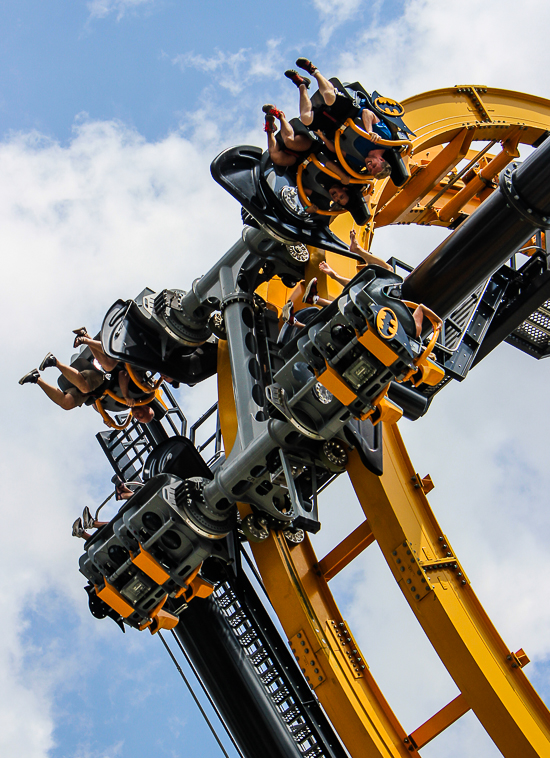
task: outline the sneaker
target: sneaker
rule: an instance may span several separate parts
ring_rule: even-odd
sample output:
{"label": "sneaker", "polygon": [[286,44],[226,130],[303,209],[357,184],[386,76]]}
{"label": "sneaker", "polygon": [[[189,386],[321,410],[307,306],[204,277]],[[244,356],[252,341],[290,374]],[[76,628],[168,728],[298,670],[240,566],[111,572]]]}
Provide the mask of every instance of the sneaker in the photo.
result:
{"label": "sneaker", "polygon": [[82,343],[83,338],[91,338],[87,331],[86,327],[82,327],[77,329],[73,330],[73,334],[77,335],[75,339],[73,344],[73,348],[79,347]]}
{"label": "sneaker", "polygon": [[318,300],[317,287],[317,278],[313,278],[308,282],[302,301],[303,303],[314,304]]}
{"label": "sneaker", "polygon": [[43,372],[47,368],[51,367],[55,367],[57,364],[57,360],[53,354],[50,351],[45,357],[41,363],[38,370]]}
{"label": "sneaker", "polygon": [[85,532],[83,525],[82,520],[79,516],[75,521],[72,526],[72,536],[76,537],[80,537],[80,538],[84,536],[84,530]]}
{"label": "sneaker", "polygon": [[86,506],[83,511],[82,518],[82,525],[84,529],[94,528],[95,524],[95,520],[92,516],[88,506]]}
{"label": "sneaker", "polygon": [[268,114],[267,113],[265,117],[264,130],[267,133],[273,133],[277,132],[277,126],[275,122],[274,116]]}
{"label": "sneaker", "polygon": [[278,109],[272,104],[264,104],[262,110],[267,116],[271,116],[277,118],[285,117],[285,113]]}
{"label": "sneaker", "polygon": [[302,77],[296,70],[288,69],[290,70],[285,71],[284,75],[288,78],[298,87],[303,84],[308,90],[311,83],[310,79],[306,77]]}
{"label": "sneaker", "polygon": [[40,375],[38,369],[33,369],[22,377],[19,381],[19,384],[22,385],[29,383],[37,384]]}
{"label": "sneaker", "polygon": [[291,326],[294,324],[295,320],[294,312],[294,308],[293,304],[290,299],[283,307],[282,312],[282,320],[287,323]]}
{"label": "sneaker", "polygon": [[317,67],[313,65],[309,59],[301,57],[296,60],[296,65],[300,68],[306,71],[312,75],[317,71]]}

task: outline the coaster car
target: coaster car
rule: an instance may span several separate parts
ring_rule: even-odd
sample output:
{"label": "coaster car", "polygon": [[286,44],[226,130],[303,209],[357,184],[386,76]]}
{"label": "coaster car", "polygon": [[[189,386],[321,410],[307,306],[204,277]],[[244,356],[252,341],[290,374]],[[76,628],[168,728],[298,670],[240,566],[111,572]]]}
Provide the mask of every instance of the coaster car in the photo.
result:
{"label": "coaster car", "polygon": [[[370,96],[364,87],[358,82],[342,84],[337,78],[332,78],[331,81],[341,96],[348,98],[350,102],[349,114],[342,124],[336,129],[334,139],[335,147],[339,162],[349,175],[355,180],[365,182],[371,179],[364,170],[358,172],[351,168],[346,160],[346,155],[350,155],[360,162],[364,162],[364,155],[356,149],[355,144],[358,136],[368,140],[368,135],[358,120],[361,110],[365,108],[373,112],[390,129],[392,140],[381,139],[375,144],[381,148],[386,147],[383,157],[391,166],[391,181],[399,188],[409,179],[409,174],[402,156],[412,148],[410,137],[416,136],[406,125],[402,118],[404,111],[403,106],[396,101],[382,96],[375,90]],[[320,93],[316,92],[311,99],[314,109],[322,99]]]}
{"label": "coaster car", "polygon": [[[275,166],[267,153],[257,147],[244,145],[226,149],[215,158],[211,165],[211,172],[214,179],[235,198],[260,226],[270,234],[287,243],[299,242],[355,258],[348,248],[328,228],[333,217],[349,211],[358,225],[365,225],[369,218],[369,211],[364,199],[361,186],[371,181],[364,171],[356,172],[347,165],[344,153],[363,158],[353,145],[358,136],[369,137],[355,122],[363,107],[372,110],[390,129],[393,140],[381,140],[380,147],[387,147],[384,157],[392,167],[391,180],[398,186],[402,186],[409,176],[401,153],[412,146],[408,137],[414,136],[401,119],[403,108],[399,103],[381,96],[376,91],[370,96],[360,83],[344,84],[333,77],[332,82],[348,106],[339,110],[340,118],[345,117],[345,123],[336,123],[334,136],[337,155],[342,165],[352,178],[350,185],[345,186],[350,196],[350,203],[344,208],[331,208],[330,185],[341,180],[323,162],[329,156],[316,136],[310,133],[313,143],[311,154],[292,167]],[[317,91],[312,98],[313,107],[329,110]],[[319,213],[307,213],[306,208],[314,203],[319,209]]]}
{"label": "coaster car", "polygon": [[[308,309],[298,312],[306,327],[298,331],[294,328],[282,337],[282,341],[289,340],[279,352],[285,363],[275,376],[273,384],[267,388],[267,394],[273,406],[306,436],[326,437],[351,417],[361,420],[370,419],[375,425],[383,420],[394,424],[402,414],[402,408],[386,396],[392,382],[434,386],[443,379],[445,371],[430,358],[440,327],[434,324],[434,333],[426,347],[415,336],[416,329],[411,311],[415,304],[403,302],[399,296],[400,277],[385,269],[370,266],[353,279],[338,299],[315,314]],[[350,412],[342,415],[342,404]]]}
{"label": "coaster car", "polygon": [[[209,330],[204,331],[202,345],[186,346],[168,334],[167,329],[159,329],[157,322],[152,318],[148,308],[148,296],[155,294],[150,290],[146,290],[135,300],[124,301],[118,300],[112,305],[105,317],[101,332],[101,339],[104,349],[109,356],[146,371],[157,372],[188,385],[193,385],[215,374],[217,367],[217,342],[205,341],[212,338]],[[172,327],[178,330],[178,334],[184,327],[179,322]]]}
{"label": "coaster car", "polygon": [[172,629],[178,622],[178,614],[193,597],[207,597],[213,590],[213,584],[200,575],[205,561],[212,557],[223,562],[229,562],[225,537],[236,525],[236,511],[232,509],[214,519],[197,509],[188,493],[212,477],[205,464],[201,464],[208,475],[183,480],[178,476],[162,473],[151,478],[124,504],[115,517],[87,540],[84,554],[80,560],[80,571],[89,580],[88,591],[91,612],[99,618],[109,616],[122,626],[122,622],[140,630],[148,628],[153,634],[160,629]]}

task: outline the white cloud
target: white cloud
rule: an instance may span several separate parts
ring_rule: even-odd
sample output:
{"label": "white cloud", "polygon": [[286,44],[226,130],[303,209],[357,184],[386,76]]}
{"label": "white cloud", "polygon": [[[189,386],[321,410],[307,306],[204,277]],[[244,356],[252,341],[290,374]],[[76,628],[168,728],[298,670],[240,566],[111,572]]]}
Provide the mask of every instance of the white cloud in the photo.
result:
{"label": "white cloud", "polygon": [[182,71],[191,68],[207,74],[215,74],[215,83],[235,95],[240,93],[255,80],[275,77],[281,75],[278,67],[280,56],[279,48],[280,40],[270,39],[266,43],[266,49],[260,53],[254,52],[249,48],[242,48],[234,53],[216,50],[214,54],[208,57],[190,52],[179,54],[170,58],[172,64],[179,66]]}
{"label": "white cloud", "polygon": [[536,0],[527,0],[519,5],[511,0],[490,0],[481,5],[475,0],[466,0],[460,4],[442,3],[437,0],[407,0],[402,14],[384,23],[384,2],[380,12],[381,21],[351,36],[340,58],[340,73],[351,81],[360,80],[367,87],[401,98],[429,90],[461,84],[482,84],[544,95],[548,91],[549,79],[548,67],[549,57],[545,34],[550,17],[550,8]]}
{"label": "white cloud", "polygon": [[[338,27],[354,18],[363,4],[363,0],[311,0],[314,6],[319,15],[321,24],[320,29],[320,43],[324,46],[329,42],[331,37]],[[378,1],[371,4],[376,8],[380,3]]]}
{"label": "white cloud", "polygon": [[[81,544],[69,538],[70,526],[85,504],[93,507],[107,494],[110,474],[96,443],[97,416],[86,408],[66,414],[51,405],[37,387],[17,387],[17,379],[51,350],[63,358],[72,354],[70,329],[84,324],[95,330],[112,300],[134,296],[144,285],[189,287],[234,241],[241,231],[237,204],[209,178],[208,164],[215,153],[233,141],[258,143],[259,134],[244,120],[219,119],[219,110],[206,104],[200,112],[186,115],[184,130],[153,144],[121,123],[81,121],[66,148],[35,133],[14,135],[0,145],[0,236],[5,251],[3,303],[3,437],[0,460],[4,540],[0,563],[4,583],[0,603],[4,623],[0,635],[0,747],[2,754],[46,758],[55,741],[55,693],[78,677],[74,656],[89,655],[90,641],[104,639],[104,627],[89,616],[76,567]],[[525,672],[538,671],[550,655],[550,606],[543,578],[550,570],[547,547],[548,447],[536,398],[545,397],[547,364],[536,362],[505,346],[474,370],[464,383],[443,391],[424,420],[401,426],[415,466],[422,475],[429,471],[437,484],[430,501],[495,625],[512,650],[523,646],[533,661]],[[354,0],[337,4],[315,1],[328,40],[337,23],[354,20],[338,73],[397,97],[467,81],[543,93],[548,90],[548,53],[544,36],[550,10],[530,0],[520,5],[492,0],[483,6],[468,0],[459,6],[428,0],[410,0],[399,18],[366,30],[355,22],[360,5]],[[403,601],[374,545],[362,560],[333,582],[343,598],[342,606],[381,686],[406,728],[411,729],[453,697],[455,690]],[[246,94],[244,86],[280,73],[278,41],[271,41],[272,56],[262,56],[249,49],[173,60],[180,66],[207,72],[229,92]],[[423,755],[489,757],[494,749],[473,717],[467,716],[423,751]],[[437,244],[438,230],[398,227],[377,232],[376,253],[419,260]],[[70,651],[29,641],[30,611],[42,619],[59,612],[78,620],[83,630]],[[352,528],[360,517],[357,504],[338,496],[338,484],[322,510],[323,528],[317,540],[321,557],[344,526]],[[88,6],[95,17],[124,13],[147,3],[98,0]],[[204,387],[185,395],[185,408],[195,411],[197,393],[207,406]],[[422,697],[408,697],[413,684],[429,680]],[[123,749],[118,743],[96,753],[112,758]],[[124,643],[131,649],[145,644],[129,633]],[[81,756],[96,755],[91,749],[79,748]]]}
{"label": "white cloud", "polygon": [[89,0],[87,7],[90,14],[90,18],[103,18],[115,12],[119,21],[126,13],[135,11],[139,9],[152,6],[157,0]]}
{"label": "white cloud", "polygon": [[[0,572],[14,581],[4,582],[0,602],[2,617],[9,620],[0,631],[0,712],[4,725],[0,732],[0,753],[25,758],[45,758],[54,743],[53,694],[61,688],[75,686],[78,669],[72,656],[88,659],[90,639],[75,639],[70,651],[54,643],[46,651],[27,641],[27,631],[37,632],[49,617],[67,614],[101,637],[102,629],[89,615],[77,565],[82,543],[70,537],[71,524],[86,504],[93,510],[109,491],[111,473],[93,436],[101,427],[94,411],[86,408],[67,413],[52,405],[37,386],[18,387],[17,380],[50,350],[65,360],[73,353],[71,329],[86,324],[92,331],[99,328],[104,312],[117,297],[134,297],[146,284],[154,288],[173,286],[186,288],[232,245],[241,228],[238,205],[209,178],[208,163],[219,147],[212,139],[206,151],[174,133],[154,145],[120,123],[80,122],[69,145],[63,147],[36,134],[15,135],[0,145],[0,223],[1,247],[5,251],[3,305],[7,320],[3,335],[3,371],[0,384],[4,400],[0,468],[3,527],[10,536],[0,554]],[[44,378],[56,382],[56,369],[48,369]],[[36,614],[31,625],[24,620],[32,608]],[[116,756],[115,747],[104,755]]]}

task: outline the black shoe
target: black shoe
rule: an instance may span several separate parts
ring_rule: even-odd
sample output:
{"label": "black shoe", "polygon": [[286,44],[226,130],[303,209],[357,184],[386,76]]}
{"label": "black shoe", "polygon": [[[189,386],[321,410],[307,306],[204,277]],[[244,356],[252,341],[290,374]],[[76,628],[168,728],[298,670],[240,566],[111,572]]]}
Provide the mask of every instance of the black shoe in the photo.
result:
{"label": "black shoe", "polygon": [[302,301],[303,303],[313,305],[311,304],[315,304],[318,298],[317,283],[317,278],[311,279],[306,288]]}
{"label": "black shoe", "polygon": [[288,323],[290,327],[295,323],[294,309],[294,305],[290,299],[283,307],[281,317],[284,323]]}
{"label": "black shoe", "polygon": [[91,513],[87,505],[83,510],[82,519],[82,525],[84,529],[89,529],[95,527],[95,521],[91,514]]}
{"label": "black shoe", "polygon": [[38,369],[33,369],[25,375],[19,380],[19,384],[22,385],[29,383],[37,384],[40,375]]}
{"label": "black shoe", "polygon": [[301,57],[296,60],[296,65],[300,68],[306,71],[310,74],[313,75],[317,69],[307,58]]}
{"label": "black shoe", "polygon": [[295,70],[290,69],[285,71],[284,75],[288,78],[298,87],[303,84],[304,84],[307,90],[312,82],[307,77],[303,77]]}
{"label": "black shoe", "polygon": [[81,517],[79,517],[74,521],[72,528],[72,536],[82,538],[84,535],[84,530]]}
{"label": "black shoe", "polygon": [[47,368],[51,367],[55,367],[57,364],[57,360],[53,354],[50,351],[45,357],[39,367],[39,371],[43,371]]}

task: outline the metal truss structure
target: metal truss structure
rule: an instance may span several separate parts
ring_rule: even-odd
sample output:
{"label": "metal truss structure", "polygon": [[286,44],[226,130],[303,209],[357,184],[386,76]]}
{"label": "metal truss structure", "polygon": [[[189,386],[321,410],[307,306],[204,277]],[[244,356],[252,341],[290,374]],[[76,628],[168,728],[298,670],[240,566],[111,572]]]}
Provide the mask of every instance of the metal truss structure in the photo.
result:
{"label": "metal truss structure", "polygon": [[[351,226],[345,213],[328,225],[307,219],[298,206],[283,219],[270,201],[265,159],[257,148],[243,146],[223,152],[213,163],[213,176],[239,200],[248,214],[243,236],[190,290],[144,291],[133,301],[114,303],[104,321],[101,338],[106,353],[146,371],[157,371],[191,385],[218,373],[218,400],[191,429],[166,388],[164,420],[101,433],[98,438],[117,475],[144,484],[111,521],[88,541],[81,562],[92,613],[141,630],[174,630],[243,756],[388,758],[413,755],[467,711],[473,711],[504,757],[523,758],[550,755],[550,714],[522,671],[528,656],[508,649],[484,611],[457,556],[428,504],[429,479],[419,479],[409,459],[397,426],[399,418],[419,419],[449,382],[465,380],[470,369],[504,340],[537,358],[548,356],[550,333],[550,257],[546,241],[550,217],[550,102],[541,98],[471,84],[425,93],[402,103],[411,144],[405,182],[366,180],[362,189],[368,220],[357,232],[367,249],[377,229],[392,223],[447,226],[450,236],[412,272],[393,260],[395,273],[370,266],[356,275],[356,261],[342,242]],[[330,590],[330,580],[375,541],[418,622],[460,691],[459,696],[409,735],[378,687]],[[365,521],[321,560],[315,554],[308,536],[320,527],[316,496],[337,477],[348,474],[365,515]],[[290,645],[289,650],[241,568],[242,542],[249,542],[261,580]],[[443,318],[443,329],[416,337],[409,304],[425,303]],[[334,301],[321,310],[301,305],[302,281],[319,277],[319,294]],[[280,310],[290,298],[306,327],[281,327]],[[352,280],[343,289],[319,274],[318,263],[323,260]],[[203,446],[197,445],[196,432],[204,423],[213,425]],[[519,161],[519,144],[536,148],[524,162]],[[389,109],[401,105],[384,99]]]}

